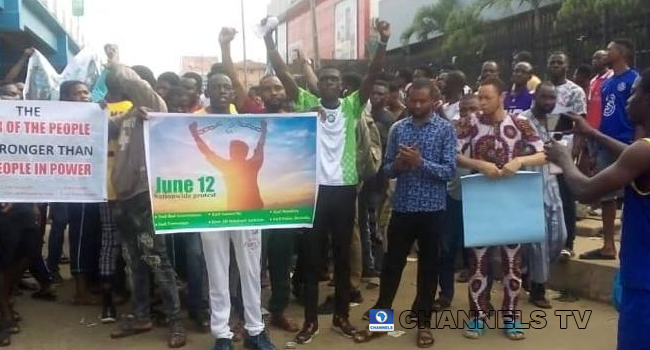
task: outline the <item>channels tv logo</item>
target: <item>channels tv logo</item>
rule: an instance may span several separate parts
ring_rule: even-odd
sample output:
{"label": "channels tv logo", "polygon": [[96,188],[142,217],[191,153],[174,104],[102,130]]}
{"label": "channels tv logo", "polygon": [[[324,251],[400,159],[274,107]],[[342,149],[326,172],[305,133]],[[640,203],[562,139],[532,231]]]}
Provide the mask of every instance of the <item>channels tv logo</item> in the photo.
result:
{"label": "channels tv logo", "polygon": [[394,331],[394,315],[392,309],[371,309],[369,313],[369,331],[374,332],[385,332]]}

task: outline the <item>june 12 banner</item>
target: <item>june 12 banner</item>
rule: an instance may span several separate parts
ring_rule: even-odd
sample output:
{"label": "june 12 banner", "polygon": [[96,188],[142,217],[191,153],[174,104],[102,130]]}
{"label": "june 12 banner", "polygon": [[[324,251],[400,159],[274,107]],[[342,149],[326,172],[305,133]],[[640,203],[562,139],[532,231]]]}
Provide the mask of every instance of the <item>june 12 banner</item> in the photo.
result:
{"label": "june 12 banner", "polygon": [[90,103],[43,101],[0,101],[0,202],[106,202],[107,140],[108,117],[98,104]]}
{"label": "june 12 banner", "polygon": [[316,171],[317,121],[316,114],[262,115],[213,115],[157,114],[149,114],[145,129],[145,143],[151,200],[156,233],[220,231],[234,229],[312,227],[317,193]]}

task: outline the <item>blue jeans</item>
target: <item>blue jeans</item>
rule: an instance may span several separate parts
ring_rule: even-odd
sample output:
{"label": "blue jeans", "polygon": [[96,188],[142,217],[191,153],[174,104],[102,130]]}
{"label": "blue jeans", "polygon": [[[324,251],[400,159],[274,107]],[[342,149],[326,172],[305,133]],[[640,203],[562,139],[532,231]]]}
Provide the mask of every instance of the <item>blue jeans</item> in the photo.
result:
{"label": "blue jeans", "polygon": [[48,243],[48,254],[46,264],[49,271],[51,273],[58,271],[63,248],[65,230],[68,225],[68,203],[50,203],[50,215],[52,220]]}

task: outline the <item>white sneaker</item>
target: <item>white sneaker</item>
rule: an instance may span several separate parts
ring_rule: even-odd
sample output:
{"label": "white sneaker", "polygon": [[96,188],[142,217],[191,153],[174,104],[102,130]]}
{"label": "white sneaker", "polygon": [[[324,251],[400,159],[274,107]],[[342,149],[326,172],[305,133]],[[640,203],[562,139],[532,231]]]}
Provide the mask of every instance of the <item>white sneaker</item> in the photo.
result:
{"label": "white sneaker", "polygon": [[562,260],[570,260],[573,256],[574,258],[575,254],[574,251],[567,249],[562,249],[560,253],[560,256]]}
{"label": "white sneaker", "polygon": [[589,211],[589,215],[596,216],[602,216],[602,209],[600,208],[592,210]]}

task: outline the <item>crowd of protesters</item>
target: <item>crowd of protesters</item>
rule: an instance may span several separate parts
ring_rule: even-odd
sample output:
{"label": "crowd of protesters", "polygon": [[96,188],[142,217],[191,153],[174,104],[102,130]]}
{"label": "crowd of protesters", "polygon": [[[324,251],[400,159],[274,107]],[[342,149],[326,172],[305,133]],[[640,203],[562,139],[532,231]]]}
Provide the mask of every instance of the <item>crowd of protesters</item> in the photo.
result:
{"label": "crowd of protesters", "polygon": [[[622,200],[626,200],[621,261],[624,294],[619,331],[619,349],[636,349],[634,339],[649,325],[650,271],[648,203],[650,142],[636,141],[646,136],[650,90],[650,73],[638,74],[633,68],[634,47],[630,41],[618,38],[593,54],[591,65],[582,65],[570,75],[571,58],[561,51],[548,55],[545,80],[529,52],[515,54],[508,78],[494,60],[485,61],[477,80],[452,67],[436,71],[428,66],[392,71],[383,65],[391,26],[378,22],[379,46],[364,77],[329,66],[314,70],[310,60],[299,54],[304,86],[299,85],[278,52],[271,31],[264,39],[273,72],[248,91],[239,79],[229,49],[237,31],[224,27],[219,37],[223,62],[212,67],[205,86],[201,74],[164,72],[157,77],[145,66],[128,67],[120,63],[116,46],[106,45],[105,80],[92,87],[78,81],[67,81],[60,85],[60,100],[102,104],[109,112],[109,198],[107,203],[2,203],[0,214],[0,346],[8,346],[20,327],[21,316],[15,296],[32,287],[32,298],[50,302],[58,300],[55,286],[66,282],[59,266],[69,263],[74,285],[73,305],[97,305],[103,323],[120,322],[110,337],[121,338],[148,332],[157,324],[168,325],[170,349],[186,345],[185,316],[201,330],[215,335],[215,350],[233,349],[233,342],[242,341],[248,349],[274,349],[265,324],[293,333],[298,344],[310,343],[320,331],[318,314],[332,314],[332,328],[355,342],[368,342],[385,334],[354,326],[349,317],[349,303],[363,303],[363,293],[379,293],[374,309],[391,309],[409,256],[417,256],[417,285],[412,306],[417,323],[416,346],[431,347],[435,340],[429,326],[433,312],[451,308],[458,283],[467,283],[471,318],[461,334],[474,340],[485,333],[484,321],[494,307],[489,300],[495,277],[492,262],[495,250],[501,259],[501,273],[497,274],[503,288],[504,336],[515,341],[526,337],[516,313],[520,296],[527,292],[529,302],[541,308],[553,307],[545,292],[551,266],[560,259],[573,259],[578,199],[602,210],[604,247],[581,255],[579,259],[616,259],[615,217]],[[239,230],[217,233],[154,235],[145,162],[143,124],[147,111],[196,114],[279,113],[314,111],[319,112],[318,195],[313,229]],[[540,243],[464,248],[461,176],[477,172],[494,179],[515,175],[521,169],[542,173],[546,239]],[[0,100],[22,100],[24,84],[17,77],[34,50],[30,48],[0,84]],[[305,308],[302,325],[284,315],[292,297]],[[329,282],[336,290],[319,304],[319,282]],[[573,135],[552,125],[562,118],[571,120]],[[127,314],[120,318],[115,308],[129,301]],[[270,287],[270,300],[263,304],[261,289]],[[27,272],[39,283],[34,286],[22,279]],[[566,171],[553,171],[547,157]],[[201,149],[202,139],[194,129],[194,139]],[[62,251],[67,231],[69,252]],[[573,149],[558,146],[560,137]],[[630,182],[634,190],[621,190]]]}

